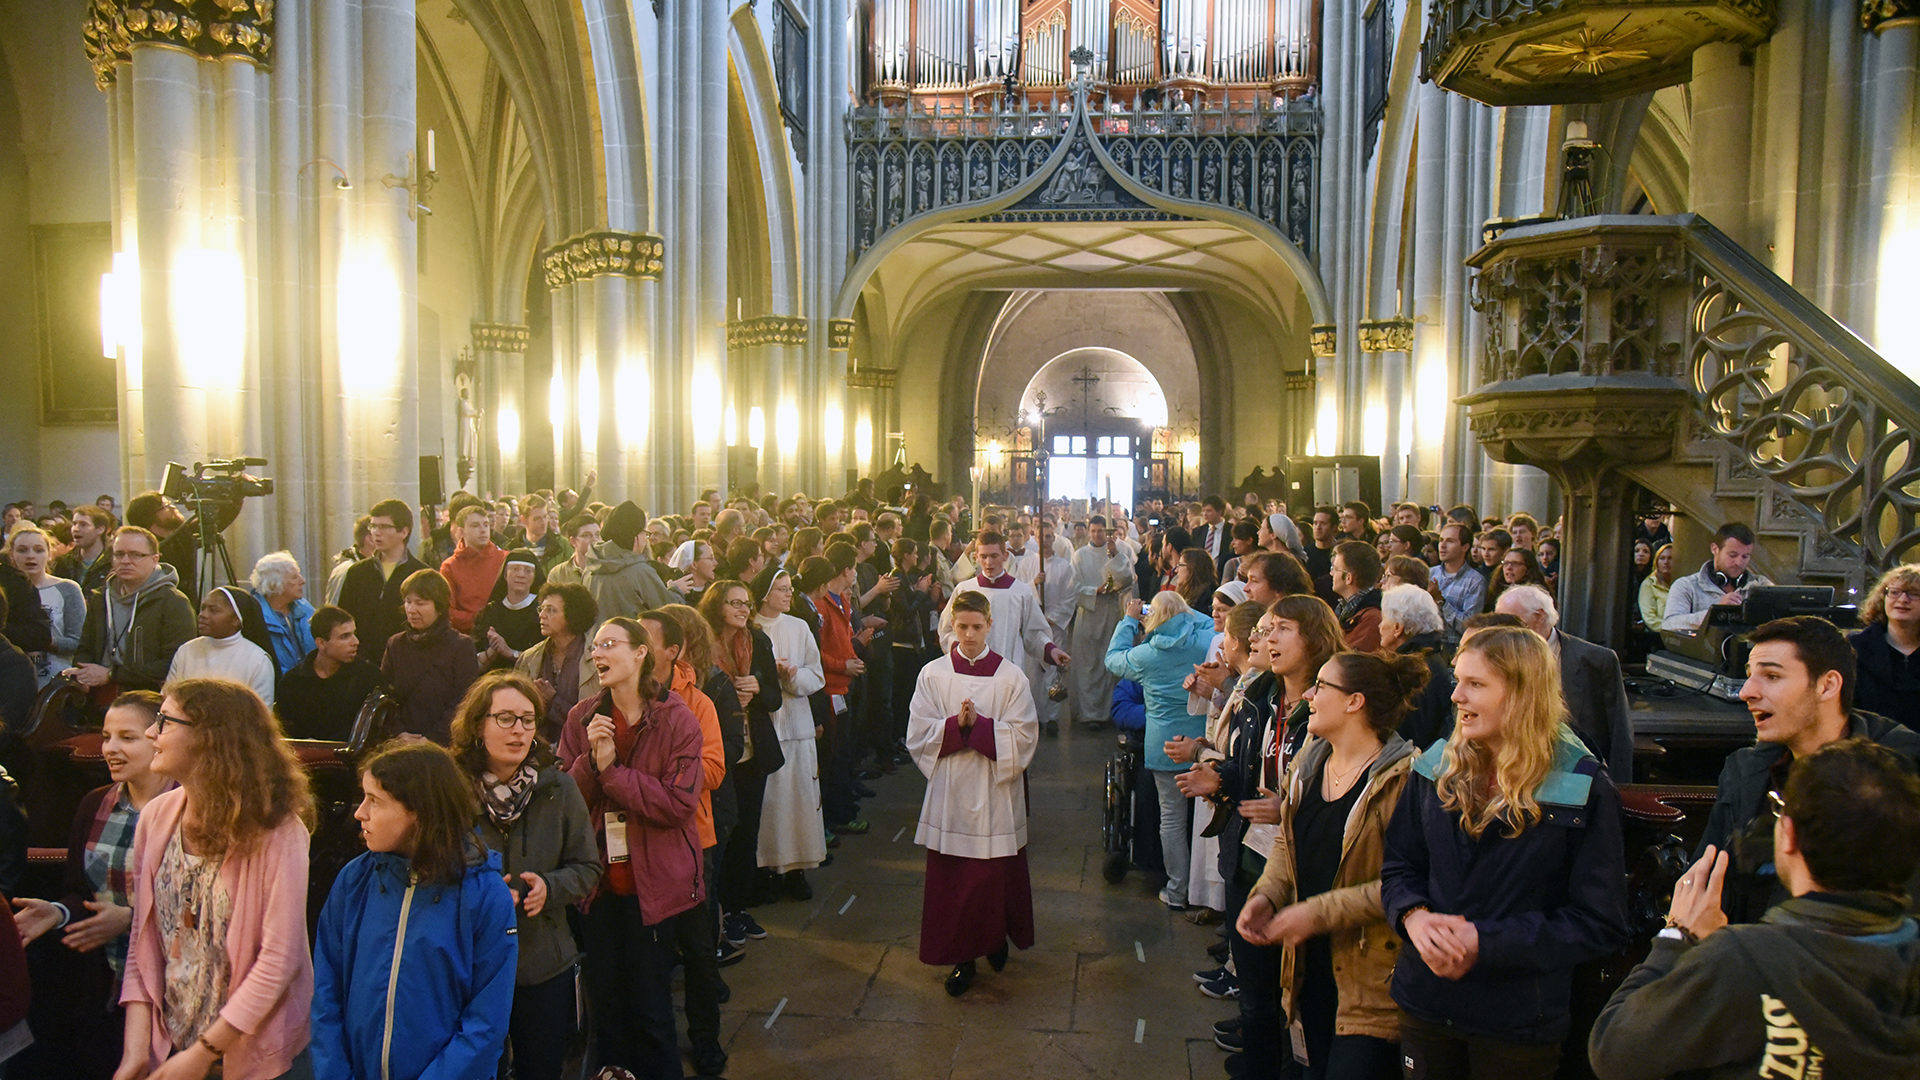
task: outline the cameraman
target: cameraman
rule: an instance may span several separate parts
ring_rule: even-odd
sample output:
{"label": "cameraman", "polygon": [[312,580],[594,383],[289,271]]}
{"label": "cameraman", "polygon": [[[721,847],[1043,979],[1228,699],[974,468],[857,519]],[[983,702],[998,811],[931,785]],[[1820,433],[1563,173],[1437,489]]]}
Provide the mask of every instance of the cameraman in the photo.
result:
{"label": "cameraman", "polygon": [[[199,595],[197,573],[203,526],[199,516],[187,518],[175,503],[157,490],[148,490],[134,497],[126,506],[126,523],[150,530],[159,540],[160,561],[173,567],[179,579],[177,586],[182,593],[197,602]],[[215,515],[214,533],[222,532],[236,520],[241,510],[244,497],[234,485],[223,485],[227,497],[205,503]],[[240,476],[242,482],[254,480],[248,476]]]}

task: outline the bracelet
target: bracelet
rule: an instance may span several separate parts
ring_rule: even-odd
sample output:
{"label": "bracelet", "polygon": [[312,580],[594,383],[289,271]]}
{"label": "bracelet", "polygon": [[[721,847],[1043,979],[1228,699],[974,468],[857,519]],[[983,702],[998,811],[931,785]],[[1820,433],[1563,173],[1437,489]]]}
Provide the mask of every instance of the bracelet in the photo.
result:
{"label": "bracelet", "polygon": [[1668,915],[1664,918],[1665,927],[1674,931],[1690,945],[1700,944],[1700,938],[1687,927],[1676,921],[1672,916]]}
{"label": "bracelet", "polygon": [[224,1051],[216,1047],[204,1034],[198,1037],[197,1042],[211,1054],[216,1060],[221,1059],[224,1055]]}

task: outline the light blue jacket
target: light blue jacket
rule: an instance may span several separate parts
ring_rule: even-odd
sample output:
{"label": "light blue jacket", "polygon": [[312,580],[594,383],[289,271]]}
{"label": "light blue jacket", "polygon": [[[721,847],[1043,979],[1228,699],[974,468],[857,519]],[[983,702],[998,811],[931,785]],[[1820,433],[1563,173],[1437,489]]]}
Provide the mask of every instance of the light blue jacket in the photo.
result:
{"label": "light blue jacket", "polygon": [[1215,630],[1211,616],[1189,610],[1159,625],[1136,646],[1135,637],[1143,624],[1132,617],[1123,618],[1117,626],[1106,653],[1105,664],[1109,673],[1141,684],[1146,709],[1145,764],[1150,770],[1183,771],[1185,767],[1165,756],[1164,742],[1176,736],[1198,737],[1204,734],[1206,716],[1188,713],[1188,694],[1183,685],[1195,666],[1205,662]]}

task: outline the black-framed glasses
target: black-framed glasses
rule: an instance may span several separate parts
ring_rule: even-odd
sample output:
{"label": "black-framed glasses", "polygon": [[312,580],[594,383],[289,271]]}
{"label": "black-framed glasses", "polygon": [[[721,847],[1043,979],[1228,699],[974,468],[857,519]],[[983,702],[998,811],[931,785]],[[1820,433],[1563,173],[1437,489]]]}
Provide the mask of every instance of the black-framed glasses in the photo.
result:
{"label": "black-framed glasses", "polygon": [[181,717],[171,716],[159,711],[156,715],[155,726],[157,734],[164,731],[169,724],[190,728],[194,726],[194,722]]}
{"label": "black-framed glasses", "polygon": [[750,600],[743,598],[735,598],[723,601],[723,606],[742,608],[751,608],[752,605]]}
{"label": "black-framed glasses", "polygon": [[1316,678],[1310,686],[1309,689],[1316,691],[1324,689],[1331,689],[1341,693],[1350,694],[1355,692],[1346,687]]}
{"label": "black-framed glasses", "polygon": [[533,728],[538,725],[538,715],[531,712],[520,713],[505,711],[500,711],[486,714],[486,719],[503,730],[511,730],[516,727]]}

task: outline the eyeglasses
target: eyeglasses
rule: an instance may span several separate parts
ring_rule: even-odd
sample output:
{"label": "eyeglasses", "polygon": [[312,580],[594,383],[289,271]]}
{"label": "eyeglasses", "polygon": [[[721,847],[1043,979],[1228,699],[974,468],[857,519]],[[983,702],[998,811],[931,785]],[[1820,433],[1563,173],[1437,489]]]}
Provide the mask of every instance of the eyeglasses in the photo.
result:
{"label": "eyeglasses", "polygon": [[533,713],[517,713],[504,711],[485,714],[487,719],[503,730],[511,730],[516,727],[534,728],[538,721],[538,716]]}
{"label": "eyeglasses", "polygon": [[1920,590],[1889,587],[1885,592],[1885,599],[1890,600],[1920,601]]}
{"label": "eyeglasses", "polygon": [[110,557],[116,561],[135,562],[157,556],[157,552],[141,552],[117,550],[113,550]]}
{"label": "eyeglasses", "polygon": [[723,600],[723,606],[746,609],[752,606],[750,600],[742,598]]}
{"label": "eyeglasses", "polygon": [[164,713],[156,713],[155,727],[157,734],[164,731],[169,724],[185,727],[195,726],[193,722],[180,717],[170,716]]}
{"label": "eyeglasses", "polygon": [[369,532],[382,531],[392,531],[397,530],[397,526],[386,522],[372,522],[367,527]]}
{"label": "eyeglasses", "polygon": [[640,647],[628,641],[619,639],[602,638],[593,642],[590,647],[594,651],[602,651],[620,647],[636,648]]}
{"label": "eyeglasses", "polygon": [[1316,678],[1308,690],[1317,691],[1324,689],[1331,689],[1342,693],[1351,694],[1355,692],[1348,688]]}

